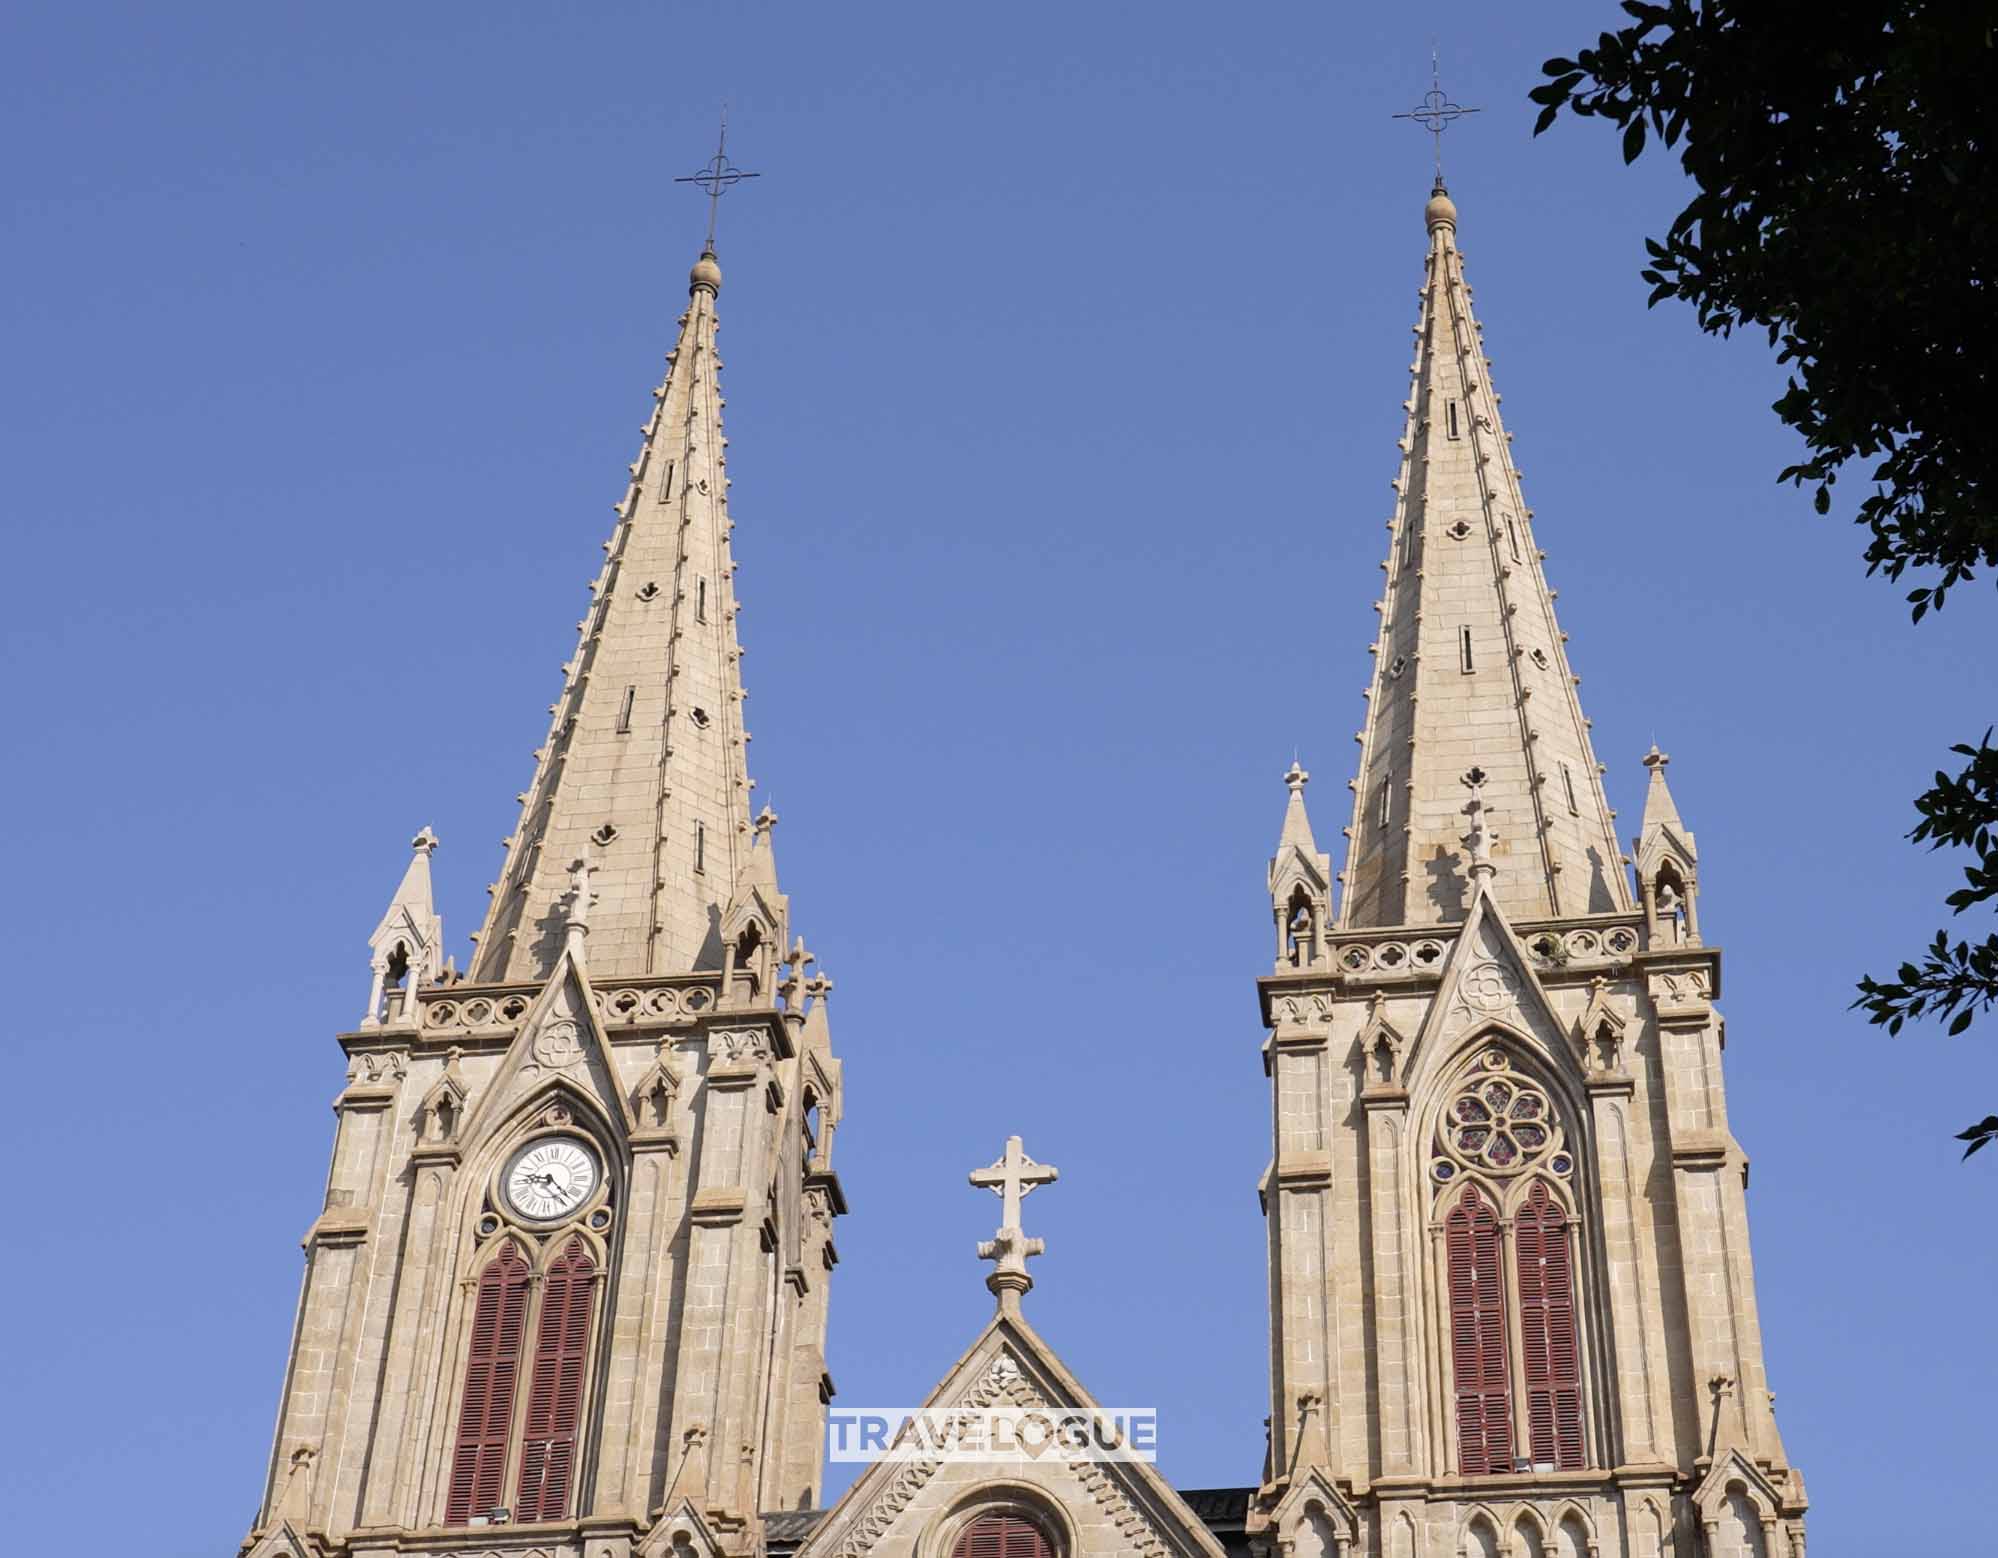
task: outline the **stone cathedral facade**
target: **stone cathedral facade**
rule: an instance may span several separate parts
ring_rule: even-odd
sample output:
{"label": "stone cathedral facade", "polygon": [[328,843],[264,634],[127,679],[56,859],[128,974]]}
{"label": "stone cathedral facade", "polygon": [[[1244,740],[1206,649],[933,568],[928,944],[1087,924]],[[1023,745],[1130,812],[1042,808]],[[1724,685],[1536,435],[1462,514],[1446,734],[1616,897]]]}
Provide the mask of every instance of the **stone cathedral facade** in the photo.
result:
{"label": "stone cathedral facade", "polygon": [[[1270,874],[1274,968],[1259,981],[1274,1140],[1261,1194],[1269,1246],[1270,1418],[1244,1426],[1241,1486],[1176,1490],[1144,1461],[907,1459],[870,1465],[829,1510],[821,1507],[834,1220],[847,1209],[831,1161],[843,1096],[823,975],[791,927],[767,809],[752,817],[717,347],[718,264],[703,254],[514,835],[466,972],[445,959],[424,831],[375,937],[370,999],[352,1032],[323,1210],[313,1223],[270,1466],[243,1558],[1104,1558],[1804,1558],[1804,1485],[1783,1451],[1765,1375],[1748,1240],[1745,1157],[1726,1123],[1719,952],[1700,938],[1698,857],[1654,749],[1632,853],[1619,844],[1463,277],[1455,207],[1439,183],[1425,211],[1428,251],[1343,870],[1317,846],[1297,765]],[[972,1181],[1005,1197],[989,1281],[996,1308],[926,1403],[940,1410],[1093,1407],[1085,1386],[1029,1322],[1021,1196],[1055,1177],[1014,1142]]]}

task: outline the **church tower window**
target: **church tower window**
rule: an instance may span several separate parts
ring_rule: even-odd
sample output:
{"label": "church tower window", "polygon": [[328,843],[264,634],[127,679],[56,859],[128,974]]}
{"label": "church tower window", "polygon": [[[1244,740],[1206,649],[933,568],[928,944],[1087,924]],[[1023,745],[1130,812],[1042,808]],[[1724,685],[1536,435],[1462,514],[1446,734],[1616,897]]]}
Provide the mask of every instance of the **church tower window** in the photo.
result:
{"label": "church tower window", "polygon": [[953,1548],[952,1558],[1053,1558],[1053,1547],[1037,1524],[1019,1515],[994,1513],[979,1516],[966,1527]]}
{"label": "church tower window", "polygon": [[500,1506],[522,1349],[530,1271],[517,1246],[508,1240],[487,1265],[479,1280],[468,1363],[445,1515],[446,1525],[461,1525]]}
{"label": "church tower window", "polygon": [[515,1515],[520,1522],[559,1520],[569,1514],[598,1265],[583,1238],[574,1235],[546,1273],[538,1328]]}
{"label": "church tower window", "polygon": [[[1513,1067],[1505,1048],[1490,1044],[1449,1099],[1438,1128],[1430,1178],[1457,1198],[1443,1223],[1460,1468],[1467,1476],[1515,1470],[1513,1421],[1524,1415],[1526,1462],[1537,1469],[1582,1469],[1584,1462],[1580,1347],[1570,1235],[1574,1222],[1554,1186],[1574,1175],[1574,1157],[1550,1093]],[[1512,1368],[1507,1349],[1519,1348],[1518,1369]],[[1501,1205],[1514,1208],[1504,1223],[1498,1214]]]}
{"label": "church tower window", "polygon": [[1451,1336],[1460,1472],[1469,1475],[1511,1471],[1513,1463],[1505,1316],[1497,1213],[1491,1201],[1474,1183],[1466,1185],[1445,1223]]}
{"label": "church tower window", "polygon": [[1566,1214],[1543,1181],[1535,1181],[1514,1219],[1522,1348],[1527,1400],[1528,1454],[1534,1466],[1567,1470],[1583,1468],[1580,1365]]}

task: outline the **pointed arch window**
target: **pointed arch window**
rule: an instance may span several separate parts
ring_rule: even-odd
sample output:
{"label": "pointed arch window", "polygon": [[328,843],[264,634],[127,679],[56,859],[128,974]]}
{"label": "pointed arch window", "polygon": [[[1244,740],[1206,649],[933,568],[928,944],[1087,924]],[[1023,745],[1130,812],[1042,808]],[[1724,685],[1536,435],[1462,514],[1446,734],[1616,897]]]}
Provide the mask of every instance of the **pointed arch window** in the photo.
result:
{"label": "pointed arch window", "polygon": [[480,1277],[445,1516],[447,1525],[460,1525],[501,1505],[524,1333],[530,1270],[518,1247],[508,1240],[491,1259]]}
{"label": "pointed arch window", "polygon": [[991,1513],[979,1516],[966,1526],[953,1547],[952,1558],[1054,1558],[1053,1546],[1037,1523],[1016,1514]]}
{"label": "pointed arch window", "polygon": [[1566,1213],[1544,1181],[1536,1180],[1515,1216],[1514,1238],[1519,1292],[1520,1329],[1527,1402],[1528,1453],[1534,1465],[1579,1470],[1583,1464],[1580,1362]]}
{"label": "pointed arch window", "polygon": [[1447,1207],[1441,1222],[1442,1287],[1446,1288],[1459,1470],[1466,1475],[1498,1474],[1526,1468],[1572,1470],[1585,1468],[1582,1365],[1577,1294],[1576,1217],[1566,1196],[1576,1176],[1576,1159],[1554,1091],[1514,1065],[1505,1047],[1493,1042],[1448,1097],[1437,1125],[1429,1173]]}
{"label": "pointed arch window", "polygon": [[514,1517],[518,1523],[565,1519],[570,1510],[597,1272],[597,1265],[584,1238],[574,1235],[545,1274]]}
{"label": "pointed arch window", "polygon": [[1467,1475],[1511,1471],[1513,1462],[1504,1298],[1497,1213],[1490,1199],[1474,1184],[1465,1185],[1445,1223],[1452,1361],[1455,1391],[1460,1471]]}

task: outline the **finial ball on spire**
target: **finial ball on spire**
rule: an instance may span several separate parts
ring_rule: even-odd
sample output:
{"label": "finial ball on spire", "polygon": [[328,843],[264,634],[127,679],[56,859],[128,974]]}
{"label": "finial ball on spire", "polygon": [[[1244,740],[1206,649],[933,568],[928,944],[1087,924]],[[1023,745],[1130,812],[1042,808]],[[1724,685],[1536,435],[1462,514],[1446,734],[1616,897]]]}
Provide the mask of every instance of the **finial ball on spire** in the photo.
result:
{"label": "finial ball on spire", "polygon": [[722,274],[712,249],[706,249],[689,273],[690,291],[707,290],[712,296],[721,290]]}
{"label": "finial ball on spire", "polygon": [[1458,211],[1439,177],[1433,188],[1432,195],[1425,207],[1425,227],[1430,231],[1446,226],[1454,231]]}

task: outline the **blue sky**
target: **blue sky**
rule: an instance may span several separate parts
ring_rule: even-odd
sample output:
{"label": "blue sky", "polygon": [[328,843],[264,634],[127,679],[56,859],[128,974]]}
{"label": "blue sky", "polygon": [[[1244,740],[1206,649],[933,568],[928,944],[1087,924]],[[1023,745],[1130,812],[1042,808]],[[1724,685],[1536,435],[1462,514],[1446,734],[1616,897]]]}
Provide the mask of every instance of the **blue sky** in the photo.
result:
{"label": "blue sky", "polygon": [[722,314],[753,748],[798,926],[825,956],[849,1090],[830,1367],[847,1402],[919,1399],[989,1312],[973,1250],[996,1206],[963,1182],[1014,1131],[1063,1174],[1028,1207],[1047,1244],[1029,1314],[1101,1400],[1158,1405],[1163,1467],[1182,1486],[1254,1482],[1266,1409],[1265,1270],[1254,1188],[1269,1147],[1253,983],[1270,949],[1263,881],[1294,749],[1313,770],[1321,839],[1343,823],[1421,263],[1429,143],[1391,115],[1421,95],[1434,36],[1454,94],[1487,110],[1451,135],[1462,244],[1613,800],[1633,830],[1654,734],[1702,853],[1702,928],[1725,948],[1732,1123],[1752,1156],[1755,1258],[1779,1423],[1812,1488],[1814,1554],[1968,1549],[1989,1459],[1992,1156],[1960,1167],[1950,1133],[1998,1104],[1991,1035],[1883,1037],[1847,1010],[1852,980],[1925,939],[1956,870],[1902,841],[1926,776],[1991,718],[1992,601],[1980,584],[1920,628],[1859,563],[1860,533],[1771,479],[1796,451],[1767,409],[1782,382],[1760,342],[1703,339],[1685,311],[1645,311],[1640,245],[1681,203],[1674,167],[1622,168],[1611,135],[1580,125],[1529,138],[1536,64],[1614,24],[1611,6],[704,6],[16,6],[4,24],[8,276],[6,664],[12,668],[10,1142],[31,1178],[11,1199],[3,1471],[19,1550],[52,1548],[80,1508],[115,1508],[166,1558],[231,1551],[252,1514],[342,1067],[332,1035],[360,1015],[370,933],[421,824],[438,828],[441,907],[461,957],[513,818],[702,233],[701,198],[668,182],[704,161],[726,96],[737,160],[767,175],[724,205]]}

